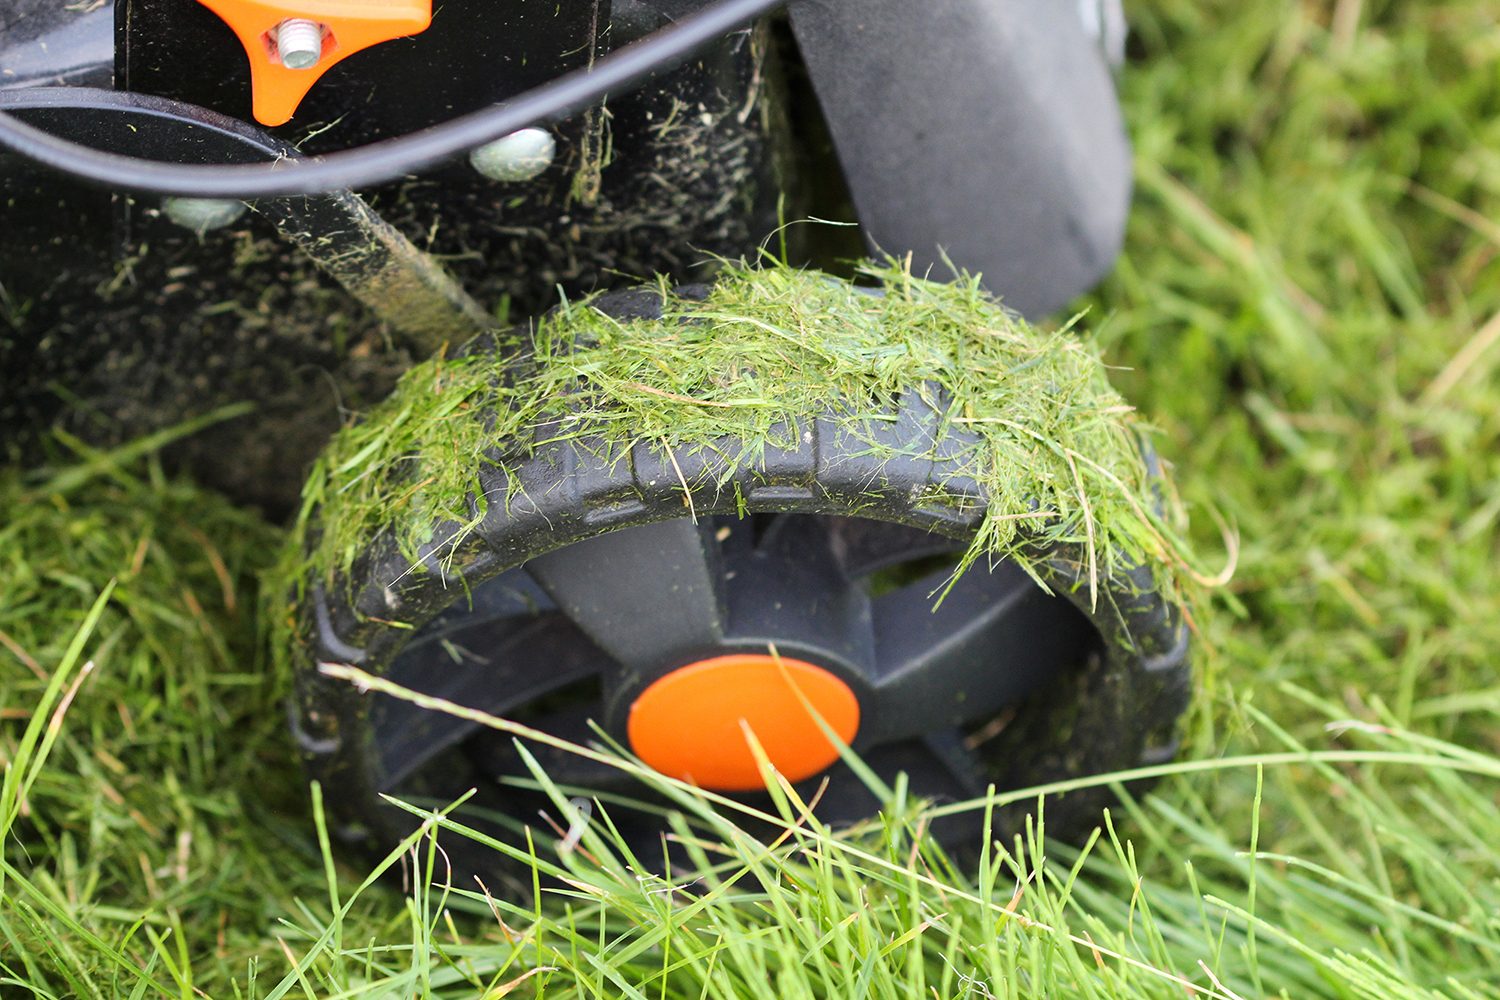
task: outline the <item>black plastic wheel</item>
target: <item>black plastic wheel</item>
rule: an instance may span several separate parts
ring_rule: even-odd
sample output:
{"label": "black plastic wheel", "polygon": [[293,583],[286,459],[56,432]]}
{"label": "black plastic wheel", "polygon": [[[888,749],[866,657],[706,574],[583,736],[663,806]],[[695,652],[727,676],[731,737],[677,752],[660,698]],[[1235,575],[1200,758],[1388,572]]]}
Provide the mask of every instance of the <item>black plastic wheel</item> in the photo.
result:
{"label": "black plastic wheel", "polygon": [[[508,737],[320,676],[320,661],[348,662],[413,688],[584,742],[593,740],[589,719],[630,747],[630,712],[651,685],[681,667],[727,654],[775,652],[826,671],[854,693],[860,712],[852,747],[881,774],[908,773],[913,794],[941,799],[976,797],[992,782],[1004,790],[1165,760],[1189,690],[1186,634],[1179,611],[1143,571],[1101,580],[1095,610],[1086,597],[1084,552],[1058,549],[1036,553],[1050,595],[1014,564],[975,565],[936,603],[935,598],[986,512],[977,484],[968,493],[928,447],[942,414],[912,391],[894,413],[857,438],[831,420],[809,413],[799,445],[741,465],[719,486],[696,489],[685,505],[683,484],[710,483],[711,452],[668,458],[645,445],[606,461],[587,439],[548,443],[507,473],[476,455],[476,476],[492,502],[471,532],[445,525],[425,550],[421,573],[378,532],[346,582],[313,591],[304,612],[295,726],[309,766],[348,834],[384,848],[410,828],[410,817],[380,803],[379,794],[445,802],[477,786],[473,809],[533,825],[546,797],[526,788],[528,776]],[[538,746],[534,751],[557,784],[639,797],[643,788],[617,771]],[[866,817],[877,803],[842,763],[806,780],[830,780],[818,812],[832,822]],[[1054,832],[1095,822],[1104,795],[1078,793],[1048,801],[1047,826]],[[603,296],[593,306],[623,316],[660,315],[654,292]],[[872,456],[870,434],[923,458]],[[661,820],[642,813],[633,831],[654,840]],[[937,832],[962,841],[974,826],[954,821]],[[934,482],[956,500],[932,502]]]}

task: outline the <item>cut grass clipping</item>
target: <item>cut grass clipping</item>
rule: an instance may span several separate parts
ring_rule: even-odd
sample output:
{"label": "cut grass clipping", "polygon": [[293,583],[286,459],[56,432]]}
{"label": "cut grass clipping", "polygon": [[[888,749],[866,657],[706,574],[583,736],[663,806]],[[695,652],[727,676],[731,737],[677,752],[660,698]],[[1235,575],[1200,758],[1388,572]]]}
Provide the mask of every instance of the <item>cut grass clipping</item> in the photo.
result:
{"label": "cut grass clipping", "polygon": [[878,457],[894,453],[874,440],[873,427],[892,418],[902,393],[917,392],[941,414],[941,429],[923,457],[948,456],[948,475],[978,482],[990,505],[960,571],[977,559],[1014,558],[1030,571],[1038,543],[1087,553],[1086,582],[1123,567],[1148,564],[1168,587],[1186,561],[1171,520],[1159,514],[1161,484],[1147,473],[1136,415],[1110,385],[1096,349],[1069,329],[1042,332],[1004,310],[969,277],[946,283],[919,279],[896,266],[866,269],[883,294],[820,274],[773,265],[728,265],[703,300],[675,296],[664,286],[662,318],[620,321],[582,303],[565,303],[527,330],[502,335],[499,351],[430,360],[410,371],[390,398],[333,440],[305,489],[304,520],[318,508],[319,532],[310,564],[291,571],[325,578],[346,570],[380,527],[394,524],[400,549],[411,559],[439,522],[472,522],[471,496],[482,506],[511,499],[483,496],[475,477],[481,461],[518,463],[550,440],[580,438],[605,463],[639,444],[654,448],[684,467],[697,452],[712,451],[718,482],[681,482],[685,495],[722,485],[741,463],[757,464],[768,447],[796,447],[808,422],[825,414]]}

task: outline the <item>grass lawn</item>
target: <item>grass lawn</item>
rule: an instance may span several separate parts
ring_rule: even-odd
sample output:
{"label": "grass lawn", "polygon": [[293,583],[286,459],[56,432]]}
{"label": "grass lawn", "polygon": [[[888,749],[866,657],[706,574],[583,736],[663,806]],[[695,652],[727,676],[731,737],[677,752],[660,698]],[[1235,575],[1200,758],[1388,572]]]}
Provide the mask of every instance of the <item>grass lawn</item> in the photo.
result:
{"label": "grass lawn", "polygon": [[674,787],[698,870],[658,878],[659,865],[625,856],[597,814],[573,850],[536,845],[536,865],[567,888],[530,900],[442,886],[442,854],[425,834],[386,861],[404,876],[387,880],[329,849],[316,791],[304,785],[285,734],[284,687],[260,641],[256,582],[277,548],[278,530],[159,471],[146,447],[108,456],[84,450],[56,469],[0,472],[0,997],[1005,997],[1500,997],[1500,160],[1500,28],[1491,2],[1140,0],[1129,5],[1135,33],[1123,90],[1137,151],[1137,204],[1124,257],[1086,317],[1125,395],[1154,420],[1207,558],[1238,557],[1235,578],[1197,606],[1201,695],[1185,726],[1183,756],[1150,797],[1124,801],[1088,844],[990,844],[977,872],[954,868],[922,835],[930,810],[894,789],[881,820],[837,836],[807,820],[772,841],[746,834],[734,813]]}

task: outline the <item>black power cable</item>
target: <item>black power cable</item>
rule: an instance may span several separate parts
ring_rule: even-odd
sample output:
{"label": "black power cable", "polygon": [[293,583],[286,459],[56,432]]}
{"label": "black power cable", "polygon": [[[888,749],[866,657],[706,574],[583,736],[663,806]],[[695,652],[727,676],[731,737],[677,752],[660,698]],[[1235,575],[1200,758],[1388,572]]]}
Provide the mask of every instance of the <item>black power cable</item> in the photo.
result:
{"label": "black power cable", "polygon": [[56,170],[115,189],[183,197],[247,199],[324,193],[333,190],[373,186],[418,171],[529,126],[556,119],[594,104],[610,91],[633,84],[658,69],[680,61],[708,43],[781,6],[785,0],[721,0],[663,29],[603,57],[587,69],[575,70],[509,101],[403,136],[323,156],[246,165],[185,165],[114,154],[59,138],[0,112],[0,145]]}

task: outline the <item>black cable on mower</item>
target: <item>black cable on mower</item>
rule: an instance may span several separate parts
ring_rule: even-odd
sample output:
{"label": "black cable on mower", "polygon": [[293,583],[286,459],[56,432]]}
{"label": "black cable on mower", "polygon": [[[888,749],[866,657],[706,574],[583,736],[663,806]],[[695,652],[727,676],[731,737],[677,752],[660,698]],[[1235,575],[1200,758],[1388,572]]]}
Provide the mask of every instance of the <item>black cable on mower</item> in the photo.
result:
{"label": "black cable on mower", "polygon": [[664,29],[601,58],[592,67],[574,71],[524,93],[511,102],[477,111],[408,135],[318,157],[247,165],[180,165],[110,153],[59,138],[0,112],[0,145],[56,170],[118,190],[186,197],[245,199],[313,194],[378,185],[438,163],[526,127],[574,113],[604,97],[609,91],[633,84],[658,69],[687,58],[699,48],[781,6],[786,0],[722,0]]}

